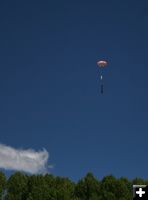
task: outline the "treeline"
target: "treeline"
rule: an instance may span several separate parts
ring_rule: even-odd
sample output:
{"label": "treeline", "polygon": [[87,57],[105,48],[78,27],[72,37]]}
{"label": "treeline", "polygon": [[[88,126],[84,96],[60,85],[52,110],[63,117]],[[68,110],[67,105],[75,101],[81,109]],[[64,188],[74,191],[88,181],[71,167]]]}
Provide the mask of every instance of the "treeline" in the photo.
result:
{"label": "treeline", "polygon": [[67,178],[61,177],[57,177],[49,174],[43,175],[35,175],[29,176],[23,173],[17,172],[12,175],[7,180],[4,173],[0,172],[0,199],[3,200],[132,200],[132,184],[148,184],[148,181],[138,178],[133,179],[135,180],[129,180],[126,178],[121,178],[117,179],[111,175],[107,176],[100,180],[94,177],[92,173],[88,173],[85,177],[81,179],[76,183]]}

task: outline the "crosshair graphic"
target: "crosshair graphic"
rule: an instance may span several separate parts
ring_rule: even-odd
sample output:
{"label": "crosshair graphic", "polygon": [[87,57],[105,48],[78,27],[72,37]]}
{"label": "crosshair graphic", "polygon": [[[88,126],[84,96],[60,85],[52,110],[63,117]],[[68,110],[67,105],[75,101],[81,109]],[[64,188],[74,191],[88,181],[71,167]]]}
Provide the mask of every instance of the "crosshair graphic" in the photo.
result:
{"label": "crosshair graphic", "polygon": [[133,185],[133,200],[139,200],[137,199],[142,200],[148,200],[148,186],[146,185]]}

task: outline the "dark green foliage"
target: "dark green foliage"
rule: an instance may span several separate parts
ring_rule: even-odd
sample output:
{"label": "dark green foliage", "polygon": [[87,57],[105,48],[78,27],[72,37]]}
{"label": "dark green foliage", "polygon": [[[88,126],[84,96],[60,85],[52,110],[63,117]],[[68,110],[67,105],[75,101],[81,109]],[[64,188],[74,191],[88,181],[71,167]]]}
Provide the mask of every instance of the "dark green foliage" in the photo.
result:
{"label": "dark green foliage", "polygon": [[56,193],[57,200],[66,200],[73,199],[74,195],[75,184],[72,182],[67,178],[56,177],[55,181],[55,185]]}
{"label": "dark green foliage", "polygon": [[99,181],[96,180],[92,173],[88,173],[85,177],[78,182],[75,188],[75,195],[81,199],[86,200],[92,200],[90,199],[94,200],[99,196],[99,192],[100,186]]}
{"label": "dark green foliage", "polygon": [[[54,189],[52,186],[53,185],[48,184],[47,180],[47,176],[40,176],[42,175],[34,176],[35,175],[28,177],[28,196],[27,200],[40,200],[42,199],[47,200],[49,199],[54,200],[56,196]],[[52,178],[51,177],[51,181],[49,177],[49,183],[52,182]]]}
{"label": "dark green foliage", "polygon": [[117,200],[115,199],[122,200],[128,200],[132,199],[132,188],[129,181],[126,181],[128,180],[123,178],[119,179],[116,179],[114,176],[110,175],[111,176],[106,176],[102,181],[100,189],[101,195],[104,200],[112,199],[115,200],[113,199]]}
{"label": "dark green foliage", "polygon": [[1,200],[4,193],[6,186],[6,178],[4,173],[0,172],[0,198]]}
{"label": "dark green foliage", "polygon": [[27,187],[28,183],[28,176],[23,174],[19,172],[17,172],[14,174],[8,179],[7,184],[7,192],[8,192],[7,196],[7,200],[26,200],[28,193]]}
{"label": "dark green foliage", "polygon": [[134,180],[133,178],[132,185],[144,185],[148,183],[148,182],[140,178],[136,177]]}
{"label": "dark green foliage", "polygon": [[100,181],[94,177],[92,173],[89,173],[77,183],[73,182],[67,178],[61,177],[57,177],[49,174],[43,175],[35,175],[29,176],[19,172],[15,173],[7,180],[4,174],[0,171],[0,200],[128,200],[132,199],[132,184],[148,184],[148,181],[138,178],[136,178],[131,181],[123,177],[118,179],[111,175],[105,177]]}

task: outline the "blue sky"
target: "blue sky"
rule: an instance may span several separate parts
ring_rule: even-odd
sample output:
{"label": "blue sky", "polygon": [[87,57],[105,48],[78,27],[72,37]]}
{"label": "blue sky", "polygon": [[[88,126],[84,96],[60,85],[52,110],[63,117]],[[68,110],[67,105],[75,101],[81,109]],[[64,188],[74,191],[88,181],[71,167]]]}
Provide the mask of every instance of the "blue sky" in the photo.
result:
{"label": "blue sky", "polygon": [[[124,176],[131,178],[138,176],[148,179],[147,169],[148,163],[146,156],[148,136],[148,67],[148,41],[147,37],[148,33],[148,5],[147,1],[130,0],[120,1],[114,0],[86,1],[70,0],[56,1],[38,0],[14,1],[0,1],[0,23],[1,27],[0,38],[0,143],[17,148],[31,148],[36,150],[44,148],[50,153],[49,163],[54,165],[51,173],[62,176],[67,176],[76,181],[90,171],[100,178],[111,173],[117,177]],[[96,61],[100,59],[106,59],[110,62],[104,73],[104,94],[100,95],[99,71],[96,66]]]}

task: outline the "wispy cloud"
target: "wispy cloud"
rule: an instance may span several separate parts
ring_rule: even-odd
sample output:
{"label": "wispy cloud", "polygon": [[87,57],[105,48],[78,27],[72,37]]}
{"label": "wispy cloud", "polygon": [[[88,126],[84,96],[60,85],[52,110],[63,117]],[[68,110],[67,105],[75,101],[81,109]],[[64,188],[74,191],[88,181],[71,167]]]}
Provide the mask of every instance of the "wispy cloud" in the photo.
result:
{"label": "wispy cloud", "polygon": [[27,172],[33,174],[39,173],[43,173],[47,172],[47,164],[49,155],[47,151],[44,149],[41,151],[36,151],[32,149],[22,150],[24,149],[16,149],[6,145],[2,144],[0,144],[0,168],[2,168],[8,170],[14,170]]}

